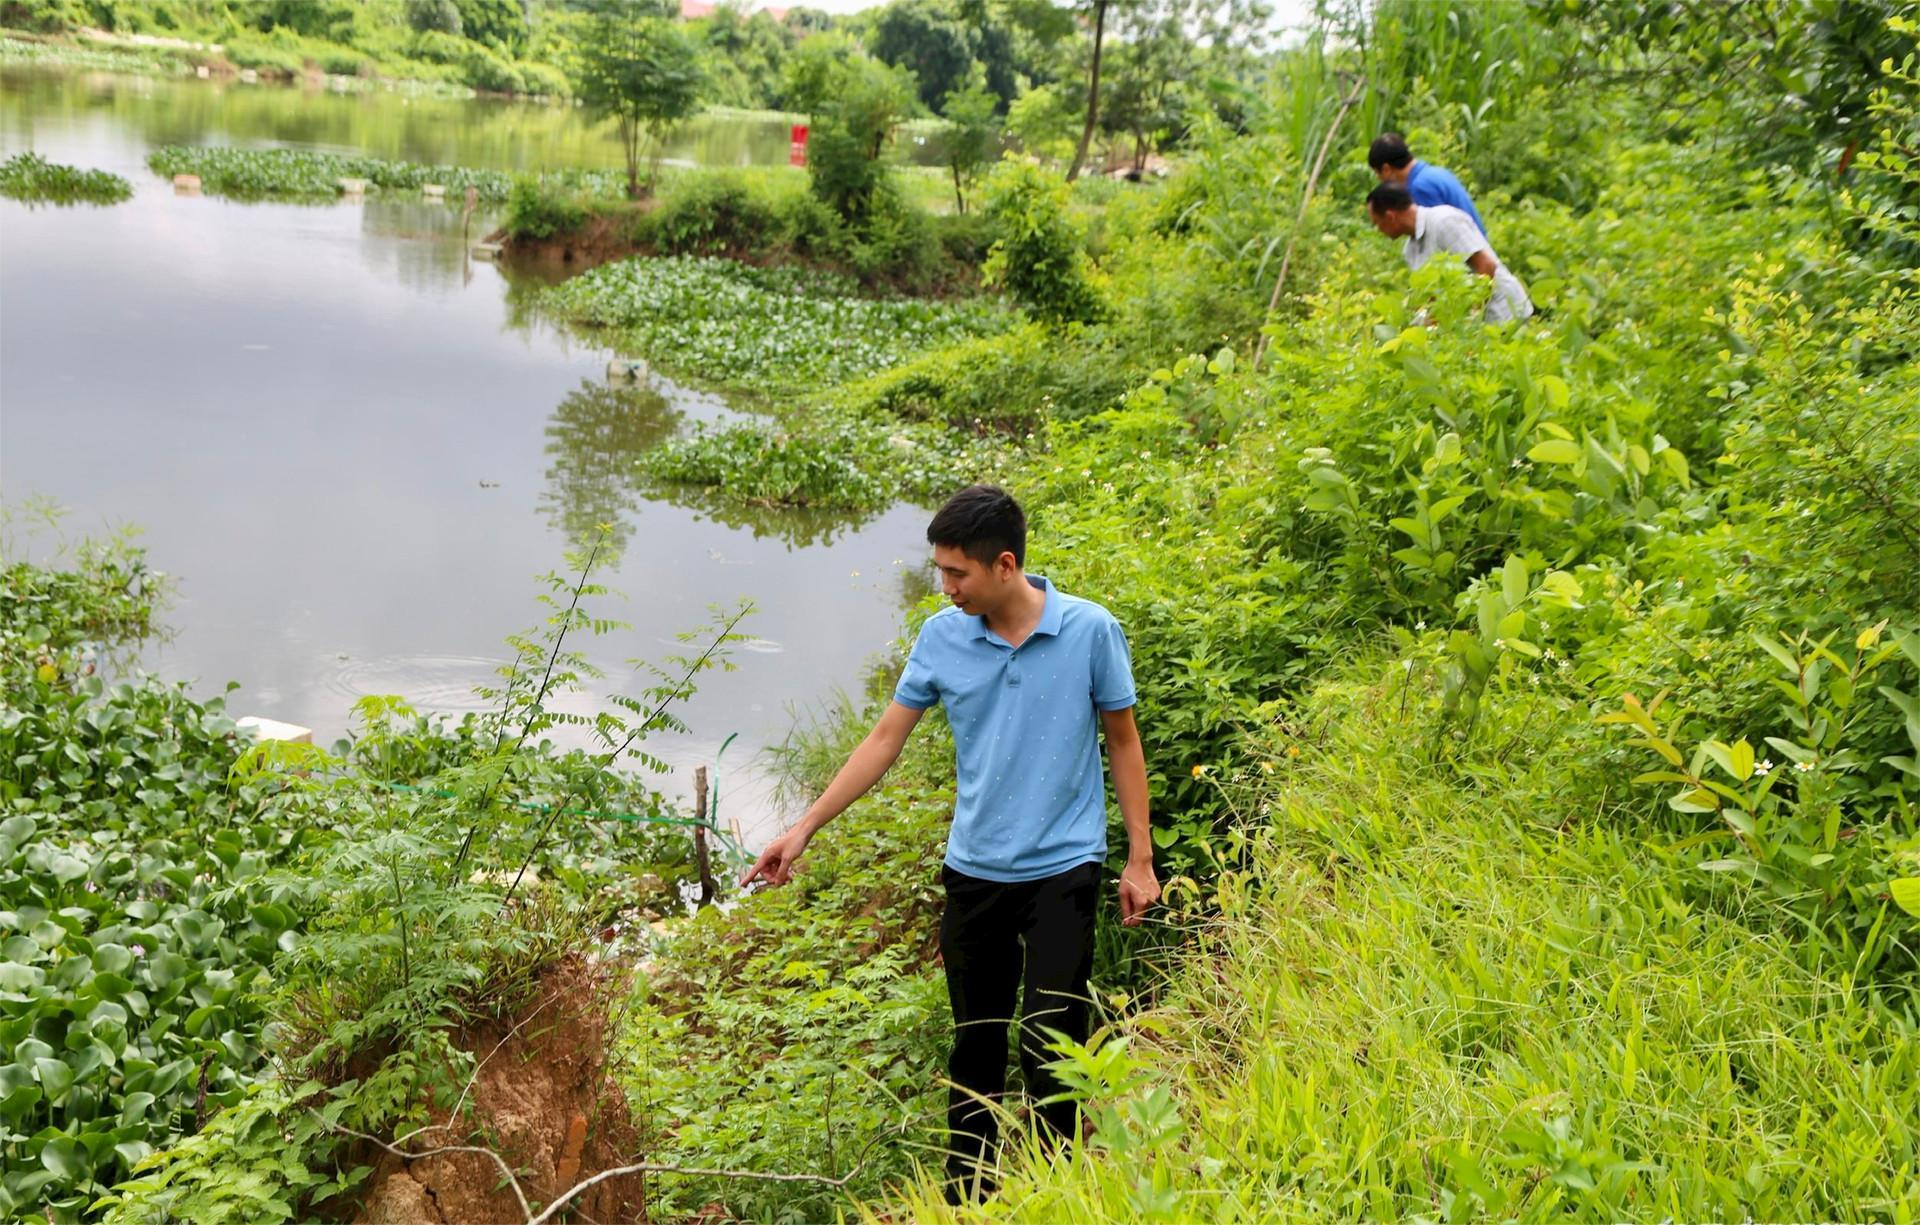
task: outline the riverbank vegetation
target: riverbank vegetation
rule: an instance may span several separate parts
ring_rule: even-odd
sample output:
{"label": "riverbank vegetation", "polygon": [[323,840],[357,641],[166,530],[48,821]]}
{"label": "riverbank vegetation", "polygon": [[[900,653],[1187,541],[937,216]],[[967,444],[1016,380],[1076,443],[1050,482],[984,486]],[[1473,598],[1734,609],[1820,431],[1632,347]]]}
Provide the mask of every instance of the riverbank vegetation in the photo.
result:
{"label": "riverbank vegetation", "polygon": [[118,203],[131,197],[133,188],[125,178],[107,171],[83,169],[51,162],[31,152],[23,152],[0,164],[0,195],[30,203],[74,204],[81,203],[104,205]]}
{"label": "riverbank vegetation", "polygon": [[[894,454],[999,477],[1029,508],[1033,569],[1110,607],[1129,629],[1168,905],[1144,932],[1101,921],[1095,1039],[1059,1050],[1093,1132],[1069,1157],[1038,1151],[1015,1119],[996,1198],[952,1209],[934,1180],[945,1004],[927,950],[950,767],[936,716],[885,785],[819,838],[797,885],[641,934],[642,879],[672,857],[648,845],[613,862],[565,841],[557,812],[665,811],[600,755],[525,754],[555,722],[540,674],[586,681],[560,636],[592,629],[593,583],[561,578],[491,716],[447,730],[371,698],[355,742],[330,753],[241,753],[216,710],[143,688],[126,716],[85,674],[88,636],[144,617],[144,589],[94,565],[8,571],[7,864],[0,1023],[40,1044],[0,1072],[11,1195],[68,1216],[232,1220],[301,1214],[377,1176],[341,1127],[390,1142],[462,1099],[476,1059],[446,1020],[523,1015],[530,984],[614,926],[639,966],[611,1043],[655,1219],[1057,1220],[1914,1218],[1919,1211],[1920,819],[1920,292],[1912,148],[1920,126],[1920,10],[1864,3],[1806,38],[1769,39],[1745,9],[1544,8],[1393,3],[1334,13],[1230,123],[1198,122],[1168,183],[1086,207],[1035,164],[1014,160],[981,190],[987,266],[1011,309],[869,300],[816,273],[682,259],[613,264],[558,287],[546,307],[784,397],[777,421],[705,433],[656,453],[654,477],[778,503],[868,496]],[[1477,322],[1484,285],[1438,264],[1413,276],[1362,215],[1367,136],[1392,127],[1468,180],[1505,259],[1548,313],[1506,328]],[[786,759],[797,795],[817,789],[885,696],[894,655],[838,714],[799,732]],[[266,843],[197,842],[129,889],[155,808]],[[189,1010],[127,941],[203,966]],[[610,744],[687,683],[672,669]],[[141,760],[212,754],[175,779]],[[302,1040],[274,1048],[269,1016]]]}
{"label": "riverbank vegetation", "polygon": [[[149,154],[148,166],[164,177],[186,174],[198,177],[205,192],[245,200],[317,201],[341,197],[343,180],[359,180],[365,190],[417,190],[430,184],[442,186],[451,200],[458,201],[470,187],[479,200],[494,204],[505,201],[513,190],[514,175],[498,171],[455,166],[432,166],[370,157],[290,149],[248,149],[224,146],[163,146]],[[591,171],[553,171],[548,176],[558,189],[579,192],[604,192],[618,180],[612,173]]]}

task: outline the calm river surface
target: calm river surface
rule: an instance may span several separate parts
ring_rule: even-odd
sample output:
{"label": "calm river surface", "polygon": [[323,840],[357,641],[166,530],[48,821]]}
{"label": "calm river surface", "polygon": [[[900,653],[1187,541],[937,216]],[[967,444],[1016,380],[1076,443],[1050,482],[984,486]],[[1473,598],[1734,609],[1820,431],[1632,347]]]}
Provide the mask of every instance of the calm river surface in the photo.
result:
{"label": "calm river surface", "polygon": [[48,557],[51,537],[22,529],[21,510],[39,496],[62,504],[69,538],[134,525],[152,563],[178,583],[166,619],[176,634],[144,652],[146,666],[210,695],[239,680],[229,708],[312,726],[324,742],[344,733],[356,697],[396,692],[431,710],[473,709],[470,690],[505,659],[502,637],[538,619],[536,574],[565,567],[562,552],[596,521],[614,521],[623,551],[605,580],[626,596],[602,610],[634,628],[581,644],[610,674],[600,690],[643,685],[622,660],[686,650],[673,636],[703,625],[711,605],[755,601],[733,674],[708,674],[684,716],[693,733],[652,745],[676,767],[664,789],[681,794],[729,735],[740,734],[721,761],[723,813],[757,840],[782,822],[759,751],[784,739],[795,714],[859,687],[870,660],[889,646],[923,569],[925,511],[901,507],[862,523],[774,516],[720,522],[696,509],[648,498],[629,481],[632,456],[686,423],[728,412],[720,400],[657,380],[652,391],[609,393],[602,378],[607,354],[516,310],[508,276],[466,256],[458,209],[401,199],[305,208],[178,195],[143,164],[159,143],[303,142],[418,160],[518,167],[582,123],[576,112],[371,94],[342,96],[18,71],[0,75],[0,159],[30,147],[51,160],[114,170],[135,183],[135,198],[114,208],[33,208],[0,199],[0,492],[13,548]]}

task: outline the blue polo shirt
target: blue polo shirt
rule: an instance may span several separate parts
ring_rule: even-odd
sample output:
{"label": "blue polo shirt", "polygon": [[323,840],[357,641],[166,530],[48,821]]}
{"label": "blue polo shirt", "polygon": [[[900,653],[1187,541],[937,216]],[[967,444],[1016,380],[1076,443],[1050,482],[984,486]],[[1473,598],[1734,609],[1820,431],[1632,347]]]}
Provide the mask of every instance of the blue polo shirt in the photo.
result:
{"label": "blue polo shirt", "polygon": [[1488,232],[1468,193],[1456,176],[1446,170],[1415,159],[1410,163],[1407,190],[1415,204],[1426,206],[1443,204],[1459,208],[1471,217],[1483,236]]}
{"label": "blue polo shirt", "polygon": [[1096,711],[1124,710],[1136,703],[1127,642],[1118,621],[1098,604],[1058,592],[1043,578],[1028,575],[1027,581],[1047,594],[1040,623],[1017,649],[988,629],[984,619],[950,606],[931,616],[920,630],[892,699],[915,710],[943,704],[955,742],[957,796],[946,856],[947,865],[968,876],[1009,883],[1042,879],[1106,857],[1106,810]]}

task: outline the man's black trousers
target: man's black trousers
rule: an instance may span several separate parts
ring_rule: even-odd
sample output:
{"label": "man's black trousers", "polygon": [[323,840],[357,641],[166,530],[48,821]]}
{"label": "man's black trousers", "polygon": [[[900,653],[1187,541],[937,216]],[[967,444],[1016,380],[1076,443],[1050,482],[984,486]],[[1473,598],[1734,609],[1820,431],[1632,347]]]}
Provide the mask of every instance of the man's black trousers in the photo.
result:
{"label": "man's black trousers", "polygon": [[[1008,1067],[1008,1028],[1015,1014],[1016,997],[1023,993],[1020,1057],[1027,1090],[1036,1103],[1062,1088],[1042,1065],[1056,1056],[1046,1050],[1047,1028],[1084,1042],[1089,1032],[1088,982],[1092,963],[1096,906],[1102,867],[1092,862],[1034,882],[1006,883],[984,880],[943,868],[946,903],[939,938],[957,1032],[949,1067],[949,1176],[957,1180],[971,1179],[984,1160],[990,1164],[997,1141],[997,1119],[978,1099],[999,1099],[1005,1092]],[[1077,1138],[1078,1108],[1074,1102],[1035,1106],[1034,1117],[1062,1138]]]}

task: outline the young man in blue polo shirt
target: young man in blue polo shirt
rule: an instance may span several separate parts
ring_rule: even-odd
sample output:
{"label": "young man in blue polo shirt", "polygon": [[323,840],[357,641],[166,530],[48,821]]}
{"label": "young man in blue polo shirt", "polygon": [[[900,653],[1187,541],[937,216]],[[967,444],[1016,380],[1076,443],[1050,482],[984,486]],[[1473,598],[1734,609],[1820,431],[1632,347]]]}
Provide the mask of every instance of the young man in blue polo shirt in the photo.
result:
{"label": "young man in blue polo shirt", "polygon": [[1405,190],[1417,206],[1448,205],[1467,213],[1484,238],[1488,232],[1469,194],[1456,176],[1446,170],[1413,158],[1404,138],[1399,133],[1385,133],[1374,140],[1369,148],[1368,161],[1381,183]]}
{"label": "young man in blue polo shirt", "polygon": [[[1046,1028],[1083,1041],[1089,1032],[1088,988],[1099,883],[1106,852],[1106,806],[1097,739],[1103,732],[1130,851],[1118,887],[1123,924],[1135,926],[1161,893],[1153,865],[1144,756],[1133,713],[1135,696],[1126,637],[1110,612],[1024,572],[1026,521],[1015,499],[996,487],[975,485],[956,493],[934,517],[927,534],[950,606],[930,617],[920,631],[888,709],[796,826],[770,843],[741,882],[784,884],[814,834],[877,783],[897,758],[925,708],[944,705],[955,744],[957,797],[942,876],[947,898],[939,937],[957,1031],[949,1067],[949,1194],[986,1190],[997,1138],[994,1114],[980,1103],[1003,1096],[1007,1075],[1008,1027],[1024,991],[1021,1063],[1028,1091],[1036,1101],[1060,1091],[1047,1069]],[[1077,1137],[1077,1108],[1070,1102],[1035,1106],[1035,1115],[1059,1137]]]}

